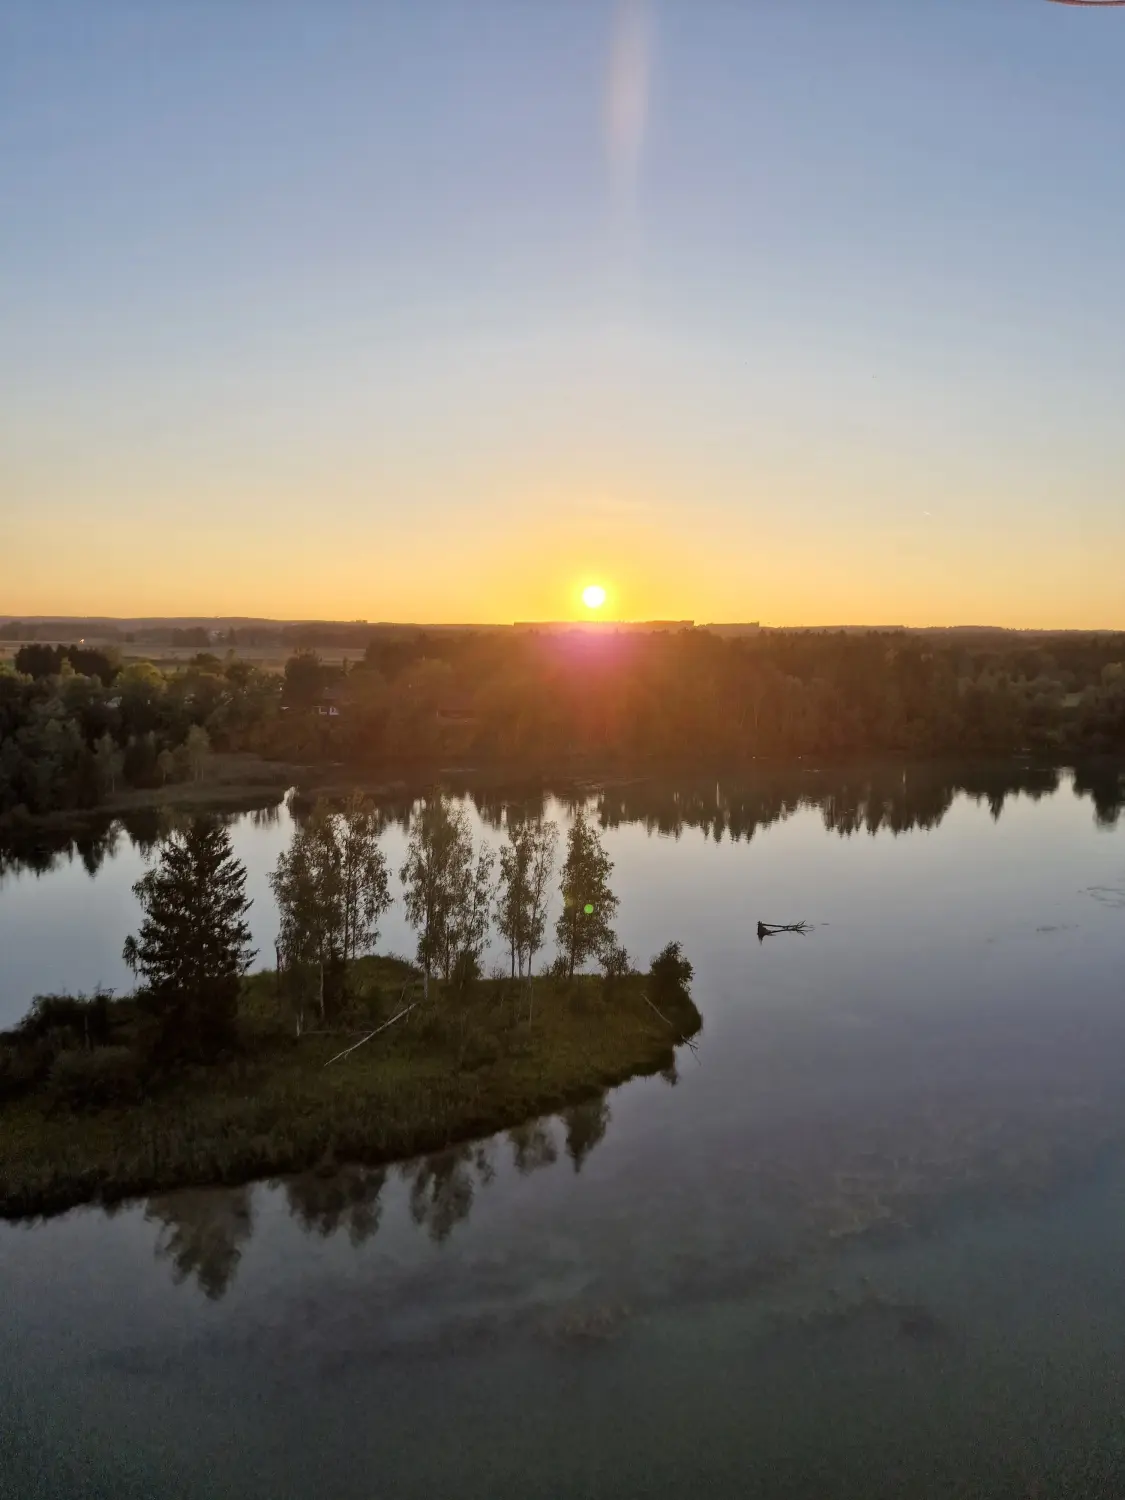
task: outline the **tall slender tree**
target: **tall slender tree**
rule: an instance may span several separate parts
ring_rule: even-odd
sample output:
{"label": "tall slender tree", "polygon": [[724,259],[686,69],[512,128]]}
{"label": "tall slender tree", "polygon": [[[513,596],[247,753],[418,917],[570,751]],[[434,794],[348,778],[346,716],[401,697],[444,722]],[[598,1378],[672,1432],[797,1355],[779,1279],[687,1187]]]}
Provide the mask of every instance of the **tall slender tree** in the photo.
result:
{"label": "tall slender tree", "polygon": [[535,818],[509,828],[508,843],[500,850],[500,872],[497,924],[509,947],[512,976],[530,974],[534,955],[542,946],[545,929],[549,881],[553,870],[558,825]]}
{"label": "tall slender tree", "polygon": [[445,965],[446,978],[455,972],[464,980],[479,976],[483,954],[488,938],[494,894],[493,871],[496,855],[485,843],[478,852],[475,864],[470,863],[458,872],[454,893],[453,912]]}
{"label": "tall slender tree", "polygon": [[607,883],[613,866],[601,843],[597,831],[591,827],[584,809],[579,807],[567,837],[567,854],[561,877],[562,912],[556,924],[556,937],[560,954],[565,960],[568,976],[572,977],[576,968],[595,955],[616,946],[616,939],[611,922],[619,903]]}
{"label": "tall slender tree", "polygon": [[371,804],[362,798],[353,798],[337,813],[322,799],[307,820],[296,828],[290,848],[282,853],[269,879],[280,914],[279,952],[285,967],[298,974],[304,966],[316,966],[319,1010],[323,1019],[327,1010],[325,973],[342,973],[347,962],[374,947],[378,937],[378,920],[391,904],[386,859],[378,845],[379,820]]}
{"label": "tall slender tree", "polygon": [[352,960],[373,948],[378,940],[378,921],[391,904],[387,863],[378,842],[381,832],[381,822],[372,802],[360,796],[352,796],[333,823],[339,851],[343,928],[343,956]]}
{"label": "tall slender tree", "polygon": [[241,978],[253,957],[245,915],[252,904],[245,894],[246,870],[233,854],[228,830],[214,819],[203,818],[173,832],[163,841],[158,864],[132,887],[143,909],[140,931],[126,940],[123,951],[124,962],[144,981],[139,997],[158,1022],[157,1047],[164,1060],[211,1057],[232,1037]]}
{"label": "tall slender tree", "polygon": [[492,898],[491,874],[495,856],[485,845],[475,860],[472,834],[467,814],[442,793],[428,799],[413,817],[406,859],[400,871],[408,920],[418,933],[418,959],[424,973],[424,992],[428,998],[430,977],[435,971],[448,980],[459,960],[478,965],[487,939]]}

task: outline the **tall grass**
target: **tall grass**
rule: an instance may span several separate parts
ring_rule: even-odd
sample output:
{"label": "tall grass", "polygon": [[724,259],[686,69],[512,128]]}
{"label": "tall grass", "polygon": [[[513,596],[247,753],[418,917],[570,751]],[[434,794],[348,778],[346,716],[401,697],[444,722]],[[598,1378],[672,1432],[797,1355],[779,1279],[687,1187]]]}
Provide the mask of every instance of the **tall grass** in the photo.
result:
{"label": "tall grass", "polygon": [[659,1014],[644,1000],[647,978],[633,974],[607,984],[597,976],[535,980],[534,1024],[529,1023],[526,987],[520,980],[479,980],[458,996],[435,988],[430,1000],[342,1059],[330,1060],[422,993],[411,966],[394,959],[369,959],[355,965],[343,1004],[326,1029],[296,1034],[284,984],[272,973],[255,974],[243,986],[239,1046],[218,1063],[168,1076],[136,1103],[83,1106],[48,1080],[0,1105],[0,1216],[56,1212],[85,1201],[110,1201],[187,1185],[230,1184],[307,1169],[327,1158],[375,1165],[487,1134],[581,1101],[638,1073],[660,1072],[672,1064],[676,1043],[697,1033],[702,1021],[686,990],[663,998]]}

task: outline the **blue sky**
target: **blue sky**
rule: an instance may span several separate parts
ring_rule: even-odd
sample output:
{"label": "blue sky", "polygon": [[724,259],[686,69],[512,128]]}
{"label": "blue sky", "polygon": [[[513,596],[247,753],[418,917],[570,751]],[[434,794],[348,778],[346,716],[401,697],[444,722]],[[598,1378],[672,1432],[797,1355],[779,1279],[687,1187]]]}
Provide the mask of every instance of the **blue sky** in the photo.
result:
{"label": "blue sky", "polygon": [[573,615],[583,583],[604,582],[612,612],[631,617],[1125,626],[1120,560],[1125,539],[1125,9],[1099,12],[1030,0],[843,0],[405,4],[0,3],[0,611],[501,619]]}

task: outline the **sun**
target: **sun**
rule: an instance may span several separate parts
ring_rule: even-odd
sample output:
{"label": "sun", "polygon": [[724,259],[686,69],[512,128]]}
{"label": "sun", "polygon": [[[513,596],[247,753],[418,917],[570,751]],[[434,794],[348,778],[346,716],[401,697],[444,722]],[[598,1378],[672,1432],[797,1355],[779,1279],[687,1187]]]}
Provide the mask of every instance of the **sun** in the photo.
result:
{"label": "sun", "polygon": [[606,601],[606,590],[601,585],[591,584],[584,588],[582,594],[583,603],[590,609],[599,609]]}

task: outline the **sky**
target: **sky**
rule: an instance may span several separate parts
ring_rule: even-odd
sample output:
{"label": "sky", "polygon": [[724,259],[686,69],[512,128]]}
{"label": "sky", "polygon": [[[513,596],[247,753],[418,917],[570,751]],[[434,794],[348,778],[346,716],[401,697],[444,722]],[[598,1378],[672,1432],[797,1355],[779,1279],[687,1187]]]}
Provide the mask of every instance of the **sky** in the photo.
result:
{"label": "sky", "polygon": [[0,614],[249,615],[258,617],[475,622],[583,617],[582,588],[602,584],[608,618],[1125,628],[1125,12],[1028,0],[413,0],[228,0],[0,0]]}

